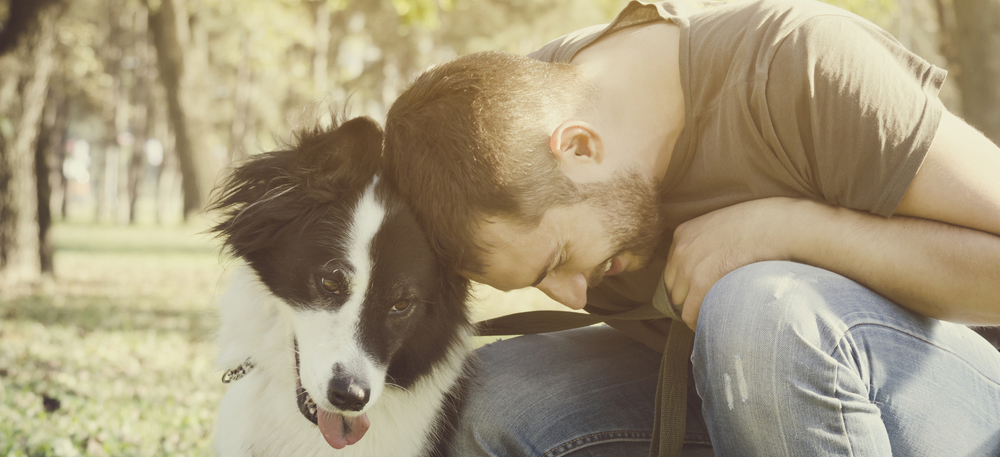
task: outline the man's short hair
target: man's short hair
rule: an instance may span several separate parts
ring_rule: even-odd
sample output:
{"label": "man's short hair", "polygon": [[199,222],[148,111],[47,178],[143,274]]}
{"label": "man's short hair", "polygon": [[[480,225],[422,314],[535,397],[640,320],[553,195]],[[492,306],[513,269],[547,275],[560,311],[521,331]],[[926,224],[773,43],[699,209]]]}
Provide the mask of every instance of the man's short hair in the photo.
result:
{"label": "man's short hair", "polygon": [[410,203],[424,227],[439,257],[452,268],[481,273],[484,267],[480,259],[488,246],[482,246],[476,237],[476,229],[486,216],[512,217],[530,227],[537,226],[546,210],[554,206],[578,202],[584,199],[576,186],[560,169],[548,146],[549,130],[576,113],[587,103],[590,93],[579,69],[573,65],[544,62],[504,52],[489,51],[464,56],[431,69],[420,76],[393,104],[386,118],[385,176]]}

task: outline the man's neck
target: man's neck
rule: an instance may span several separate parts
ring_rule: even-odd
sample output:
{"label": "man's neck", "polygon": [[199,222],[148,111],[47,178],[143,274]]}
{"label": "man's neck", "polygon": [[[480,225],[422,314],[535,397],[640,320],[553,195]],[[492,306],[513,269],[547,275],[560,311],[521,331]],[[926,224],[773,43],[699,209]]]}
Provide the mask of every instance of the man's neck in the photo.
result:
{"label": "man's neck", "polygon": [[601,131],[608,153],[607,160],[615,161],[620,166],[637,166],[650,171],[658,183],[664,178],[677,140],[685,124],[684,102],[679,69],[679,28],[665,21],[652,24],[630,27],[607,36],[577,54],[571,62],[583,69],[596,88],[596,103],[587,120]]}

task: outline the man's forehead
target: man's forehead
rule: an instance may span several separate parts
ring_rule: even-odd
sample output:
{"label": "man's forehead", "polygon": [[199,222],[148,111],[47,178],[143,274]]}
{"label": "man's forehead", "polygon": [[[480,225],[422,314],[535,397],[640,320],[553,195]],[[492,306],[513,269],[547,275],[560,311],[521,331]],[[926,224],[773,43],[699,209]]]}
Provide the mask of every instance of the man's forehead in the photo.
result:
{"label": "man's forehead", "polygon": [[507,216],[483,216],[474,227],[474,235],[478,243],[487,254],[504,250],[531,235],[534,227]]}
{"label": "man's forehead", "polygon": [[482,266],[481,272],[461,271],[462,275],[469,279],[490,285],[501,290],[512,290],[536,285],[547,270],[553,258],[558,252],[557,240],[539,227],[532,228],[502,216],[500,217],[484,218],[477,231],[477,238],[482,247],[479,262]]}

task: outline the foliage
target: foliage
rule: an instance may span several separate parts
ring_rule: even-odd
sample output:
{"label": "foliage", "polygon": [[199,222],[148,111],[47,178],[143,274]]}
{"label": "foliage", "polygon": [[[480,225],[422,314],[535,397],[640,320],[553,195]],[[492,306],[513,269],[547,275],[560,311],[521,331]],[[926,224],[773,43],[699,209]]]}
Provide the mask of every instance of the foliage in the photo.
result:
{"label": "foliage", "polygon": [[[489,49],[526,53],[558,36],[588,25],[609,21],[628,1],[624,0],[260,0],[185,0],[189,29],[186,37],[192,106],[189,112],[198,127],[195,154],[209,159],[207,167],[222,166],[243,154],[273,149],[297,127],[308,122],[317,105],[330,105],[351,115],[369,115],[380,121],[395,96],[423,69],[465,53]],[[160,0],[76,0],[66,3],[68,9],[58,25],[60,65],[53,80],[72,102],[68,137],[90,141],[92,188],[88,199],[101,199],[101,182],[124,182],[125,176],[102,180],[105,173],[115,173],[105,166],[106,150],[116,147],[112,139],[133,136],[144,137],[128,119],[147,109],[133,92],[142,73],[156,72],[150,61],[137,66],[137,24],[143,22],[144,6],[158,7]],[[828,0],[888,27],[898,19],[898,0]],[[171,157],[169,130],[156,119],[166,116],[162,91],[154,91],[148,135],[166,146],[166,154]],[[330,12],[327,30],[319,29],[321,10]],[[163,167],[174,173],[169,156]],[[144,179],[151,179],[160,172],[152,170]],[[245,102],[240,93],[249,93]]]}
{"label": "foliage", "polygon": [[825,2],[846,9],[855,13],[862,17],[866,18],[884,28],[890,27],[893,17],[899,11],[899,0],[822,0]]}
{"label": "foliage", "polygon": [[[198,75],[203,92],[199,96],[206,106],[207,146],[210,150],[227,147],[238,67],[247,58],[254,73],[253,110],[256,115],[254,144],[258,150],[276,147],[274,137],[288,135],[289,125],[301,118],[302,108],[321,98],[337,106],[349,103],[356,114],[368,114],[380,118],[396,93],[420,70],[457,55],[485,49],[504,49],[525,54],[553,38],[587,25],[609,21],[626,2],[622,0],[397,0],[386,2],[339,0],[293,0],[273,1],[251,0],[206,0],[186,2],[192,22],[193,47],[202,42],[205,63]],[[106,68],[101,56],[108,46],[107,18],[115,16],[98,0],[75,0],[59,28],[64,59],[61,76],[79,109],[73,123],[76,136],[95,137],[86,118],[102,114],[115,68]],[[316,5],[323,3],[337,16],[331,24],[329,94],[314,93],[311,78],[317,34],[314,29]],[[827,0],[887,26],[897,10],[896,0]],[[127,11],[144,0],[126,0]],[[360,73],[340,70],[360,64]],[[248,48],[241,47],[242,39],[251,41]],[[121,50],[126,61],[131,50]]]}
{"label": "foliage", "polygon": [[[302,116],[302,109],[319,99],[336,106],[348,105],[350,112],[380,118],[397,92],[420,70],[461,53],[490,48],[524,51],[559,35],[595,22],[605,22],[623,4],[623,0],[548,0],[543,2],[524,0],[395,0],[388,2],[337,0],[204,0],[186,2],[191,25],[190,51],[203,65],[197,66],[199,116],[203,118],[205,147],[210,151],[228,148],[230,126],[235,115],[233,101],[240,65],[248,63],[253,73],[252,107],[256,135],[250,140],[256,151],[276,147],[275,136],[284,137]],[[121,11],[110,11],[108,3],[98,0],[75,0],[59,26],[60,52],[63,58],[59,79],[74,102],[73,136],[94,141],[103,135],[94,132],[95,119],[107,114],[114,77],[122,77],[126,85],[136,68],[128,67],[134,49],[127,45],[131,30],[121,30],[122,45],[115,44],[107,19],[131,14],[148,0],[123,0]],[[316,8],[322,2],[334,15],[330,31],[328,93],[317,93],[312,85],[314,52],[317,47]],[[118,61],[127,62],[122,68],[107,65]]]}

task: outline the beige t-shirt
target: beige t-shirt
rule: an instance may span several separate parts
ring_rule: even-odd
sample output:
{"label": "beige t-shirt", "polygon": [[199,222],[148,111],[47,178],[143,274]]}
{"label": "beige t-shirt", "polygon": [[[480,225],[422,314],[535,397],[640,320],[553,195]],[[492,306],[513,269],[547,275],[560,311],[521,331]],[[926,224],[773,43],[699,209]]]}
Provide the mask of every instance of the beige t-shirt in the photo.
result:
{"label": "beige t-shirt", "polygon": [[[869,22],[846,11],[811,0],[779,0],[716,2],[677,0],[649,4],[633,0],[610,25],[590,27],[555,40],[529,56],[542,60],[568,63],[577,52],[606,34],[635,25],[666,19],[680,27],[680,73],[686,114],[686,125],[675,146],[661,190],[661,208],[671,231],[683,222],[723,207],[750,200],[778,196],[807,198],[890,217],[921,164],[933,138],[944,109],[937,96],[947,73],[908,51],[890,35]],[[608,278],[588,294],[588,306],[617,311],[650,302],[666,261],[662,257],[644,271]],[[627,332],[660,351],[666,328],[665,323],[627,324],[643,328]],[[660,250],[664,255],[671,241],[668,233]],[[649,52],[656,52],[656,43],[649,43]]]}

